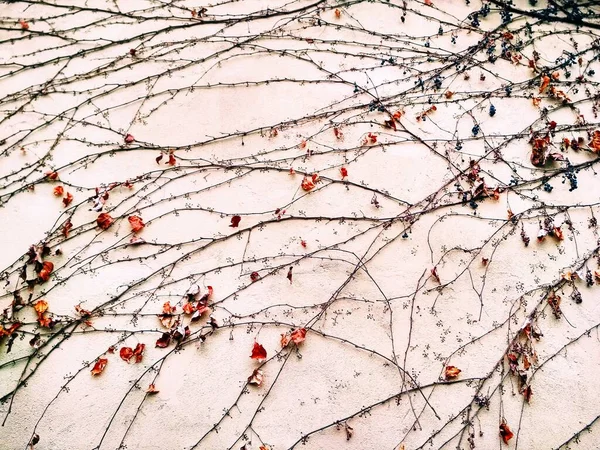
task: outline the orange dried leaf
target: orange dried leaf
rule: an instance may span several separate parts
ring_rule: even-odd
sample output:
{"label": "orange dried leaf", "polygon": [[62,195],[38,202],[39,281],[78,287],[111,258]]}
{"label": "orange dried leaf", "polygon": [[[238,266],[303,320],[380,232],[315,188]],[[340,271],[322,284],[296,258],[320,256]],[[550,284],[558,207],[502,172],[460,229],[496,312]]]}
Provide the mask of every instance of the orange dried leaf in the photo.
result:
{"label": "orange dried leaf", "polygon": [[336,18],[339,19],[341,16],[341,11],[339,9],[335,9],[334,13]]}
{"label": "orange dried leaf", "polygon": [[130,216],[129,215],[128,220],[131,226],[133,232],[136,233],[142,230],[145,226],[145,225],[142,219],[138,216],[133,215],[135,216]]}
{"label": "orange dried leaf", "polygon": [[539,90],[539,94],[544,93],[544,91],[548,88],[550,81],[550,77],[547,76],[543,76],[542,79],[541,84]]}
{"label": "orange dried leaf", "polygon": [[92,370],[91,371],[92,375],[96,376],[102,373],[107,365],[108,361],[106,358],[100,358],[95,364]]}
{"label": "orange dried leaf", "polygon": [[446,366],[445,371],[445,378],[448,380],[457,378],[458,376],[461,372],[461,370],[454,366]]}
{"label": "orange dried leaf", "polygon": [[20,18],[19,22],[21,29],[26,30],[30,29],[29,28],[29,25],[25,20],[21,19]]}
{"label": "orange dried leaf", "polygon": [[49,306],[46,300],[39,300],[34,304],[34,308],[38,315],[40,316],[45,312],[48,310]]}
{"label": "orange dried leaf", "polygon": [[56,186],[53,191],[54,195],[58,197],[62,197],[63,193],[64,195],[64,190],[63,186]]}
{"label": "orange dried leaf", "polygon": [[150,395],[154,395],[160,392],[159,391],[158,389],[157,391],[154,384],[150,384],[146,392],[147,393]]}
{"label": "orange dried leaf", "polygon": [[290,336],[287,334],[281,334],[281,338],[280,341],[282,348],[286,347],[289,343],[291,340]]}
{"label": "orange dried leaf", "polygon": [[184,313],[188,315],[193,314],[196,308],[195,307],[192,303],[191,303],[188,302],[183,305],[183,309]]}
{"label": "orange dried leaf", "polygon": [[39,279],[43,281],[47,281],[49,279],[50,275],[53,270],[54,266],[52,262],[48,261],[46,261],[42,264],[42,268],[39,272],[38,275]]}

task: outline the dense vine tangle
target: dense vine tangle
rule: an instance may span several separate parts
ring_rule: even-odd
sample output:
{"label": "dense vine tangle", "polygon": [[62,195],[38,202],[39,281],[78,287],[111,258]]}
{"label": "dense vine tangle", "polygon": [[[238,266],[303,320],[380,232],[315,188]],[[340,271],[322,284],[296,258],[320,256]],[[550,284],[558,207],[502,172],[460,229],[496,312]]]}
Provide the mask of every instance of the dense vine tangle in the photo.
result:
{"label": "dense vine tangle", "polygon": [[600,442],[597,374],[599,345],[598,270],[598,92],[600,8],[592,1],[553,0],[293,1],[244,2],[12,0],[1,4],[0,69],[0,198],[3,242],[0,347],[1,449],[237,449],[346,448],[350,449],[597,448]]}

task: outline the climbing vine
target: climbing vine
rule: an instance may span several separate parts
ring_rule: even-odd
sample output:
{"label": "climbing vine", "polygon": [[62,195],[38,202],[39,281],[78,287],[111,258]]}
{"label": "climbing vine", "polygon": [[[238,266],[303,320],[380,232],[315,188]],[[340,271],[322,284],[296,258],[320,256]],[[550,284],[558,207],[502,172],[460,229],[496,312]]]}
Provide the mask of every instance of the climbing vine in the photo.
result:
{"label": "climbing vine", "polygon": [[45,449],[200,449],[387,448],[392,449],[595,448],[598,442],[597,369],[600,281],[598,164],[600,151],[599,101],[600,9],[594,1],[538,0],[219,1],[208,5],[182,0],[99,0],[83,2],[4,0],[0,15],[0,206],[3,248],[0,270],[0,412],[2,448]]}

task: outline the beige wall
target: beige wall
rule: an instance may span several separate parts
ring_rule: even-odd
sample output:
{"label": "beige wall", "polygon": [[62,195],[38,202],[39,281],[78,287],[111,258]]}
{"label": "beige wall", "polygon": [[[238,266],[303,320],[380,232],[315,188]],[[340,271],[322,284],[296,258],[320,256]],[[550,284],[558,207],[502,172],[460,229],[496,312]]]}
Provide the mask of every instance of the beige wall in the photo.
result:
{"label": "beige wall", "polygon": [[[433,0],[433,6],[410,0],[404,24],[402,2],[224,2],[214,5],[186,2],[96,0],[70,3],[75,9],[25,2],[1,4],[0,93],[3,102],[0,126],[0,212],[3,328],[23,324],[0,342],[0,450],[24,449],[37,434],[35,449],[260,449],[425,449],[560,448],[593,449],[600,447],[597,423],[599,390],[599,286],[586,287],[587,270],[594,279],[598,233],[591,219],[598,216],[597,156],[590,146],[598,75],[595,28],[536,24],[528,36],[524,19],[514,12],[509,40],[494,7],[479,29],[470,28],[468,15],[482,6],[478,1]],[[530,162],[532,131],[544,137],[552,120],[558,123],[547,152],[559,153],[578,167],[578,188],[570,192],[563,160],[536,169]],[[46,240],[54,270],[48,281],[40,283],[33,264],[26,265],[30,287],[19,277],[29,248]],[[154,346],[166,327],[157,319],[166,301],[177,308],[173,318],[192,333],[181,345]],[[182,312],[186,292],[198,284],[201,294],[214,287],[208,311],[196,322]],[[514,46],[522,39],[521,61],[488,60],[487,47],[499,56],[503,42]],[[107,186],[111,188],[102,210],[116,220],[105,232],[98,225],[94,202]],[[119,358],[120,348],[147,345],[140,363]],[[306,341],[282,347],[280,335],[306,327]],[[146,242],[133,246],[129,216],[139,215],[147,226],[136,234]],[[43,298],[49,307],[40,317],[56,321],[52,328],[40,326],[33,305]],[[549,216],[564,235],[535,238]],[[562,138],[585,138],[582,150],[560,149]],[[472,206],[461,202],[484,182],[489,189]],[[52,191],[59,185],[74,196],[67,208]],[[564,50],[576,54],[572,67],[555,67]],[[249,358],[255,341],[266,348],[267,361]],[[300,188],[304,174],[321,176],[312,191]],[[505,446],[498,432],[503,420],[515,434]],[[547,301],[554,291],[562,300],[558,319]],[[261,386],[247,384],[248,377],[259,367],[265,377]],[[544,67],[559,75],[540,93]],[[101,375],[89,373],[99,357],[109,361]],[[393,129],[382,126],[396,110],[403,113]],[[455,379],[444,378],[448,365],[462,370]],[[384,111],[369,111],[374,98],[383,101]],[[416,118],[433,104],[438,108],[423,121]],[[191,8],[207,7],[201,18],[192,18]],[[541,188],[544,176],[554,188],[550,194]],[[62,233],[67,220],[74,225],[67,239]],[[570,102],[562,105],[556,90],[564,91]],[[58,180],[47,180],[45,173],[57,170]],[[476,47],[488,30],[489,44]],[[507,354],[519,359],[511,371]],[[522,229],[531,240],[526,248],[521,237]],[[470,160],[479,161],[480,173],[470,167]],[[535,71],[527,63],[538,52]],[[531,9],[527,1],[517,1],[518,8]],[[145,394],[151,383],[160,393]],[[83,318],[76,305],[92,313]],[[414,86],[421,75],[425,90]],[[173,150],[175,165],[165,164]],[[239,227],[228,226],[240,215]]]}

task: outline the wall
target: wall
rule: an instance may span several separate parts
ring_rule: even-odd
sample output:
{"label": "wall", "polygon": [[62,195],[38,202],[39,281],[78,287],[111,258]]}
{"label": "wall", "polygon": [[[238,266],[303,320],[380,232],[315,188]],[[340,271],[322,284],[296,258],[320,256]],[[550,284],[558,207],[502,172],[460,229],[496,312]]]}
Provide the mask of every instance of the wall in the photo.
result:
{"label": "wall", "polygon": [[0,138],[1,274],[0,408],[2,449],[385,449],[598,448],[599,299],[597,136],[598,7],[518,0],[504,9],[501,2],[445,0],[360,2],[253,1],[214,3],[91,0],[50,2],[15,1],[2,4],[0,35]]}

